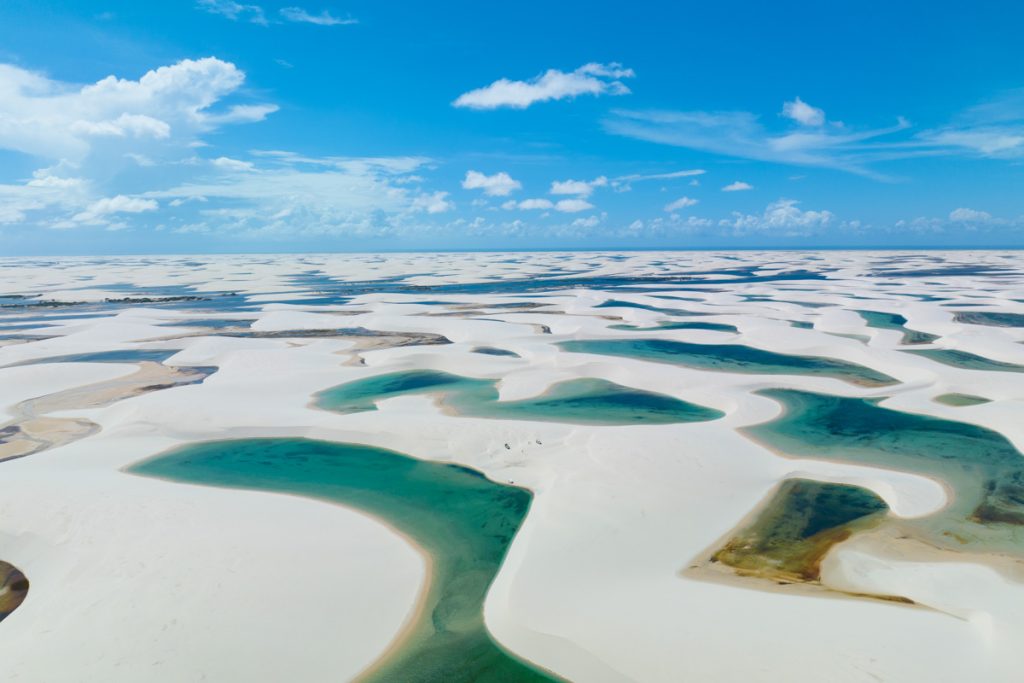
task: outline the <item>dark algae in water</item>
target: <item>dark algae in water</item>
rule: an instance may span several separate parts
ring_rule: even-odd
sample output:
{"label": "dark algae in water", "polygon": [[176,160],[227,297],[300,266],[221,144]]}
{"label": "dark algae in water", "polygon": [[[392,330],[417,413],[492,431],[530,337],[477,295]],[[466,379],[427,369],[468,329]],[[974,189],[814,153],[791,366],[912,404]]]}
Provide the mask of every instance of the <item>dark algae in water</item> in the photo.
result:
{"label": "dark algae in water", "polygon": [[968,311],[957,311],[954,315],[954,320],[960,323],[1001,327],[1024,327],[1024,313]]}
{"label": "dark algae in water", "polygon": [[857,529],[868,528],[881,519],[889,508],[875,493],[860,487],[793,478],[783,482],[754,521],[734,535],[710,557],[710,562],[726,564],[741,575],[767,579],[780,583],[815,582],[819,581],[821,561],[832,546],[846,539]]}
{"label": "dark algae in water", "polygon": [[291,438],[206,442],[185,446],[129,468],[130,473],[189,483],[293,494],[354,507],[382,520],[414,539],[432,558],[432,577],[423,609],[408,632],[387,657],[362,676],[362,681],[424,683],[499,683],[552,681],[557,680],[501,648],[488,634],[483,619],[483,603],[489,587],[530,505],[531,495],[526,489],[494,483],[474,470],[454,465],[422,461],[395,452],[367,446]]}
{"label": "dark algae in water", "polygon": [[984,404],[991,402],[990,399],[973,395],[958,393],[947,393],[935,397],[934,400],[939,403],[954,407],[965,407]]}
{"label": "dark algae in water", "polygon": [[744,430],[756,440],[789,456],[833,459],[922,474],[946,483],[953,491],[952,499],[945,508],[925,517],[897,521],[900,528],[936,546],[954,549],[970,548],[982,552],[999,552],[1024,558],[1024,457],[1002,434],[976,425],[884,408],[874,399],[850,398],[785,389],[768,389],[757,393],[777,400],[786,408],[782,417]]}
{"label": "dark algae in water", "polygon": [[954,367],[971,370],[1006,372],[1024,372],[1024,366],[993,360],[967,352],[953,349],[922,349],[904,352],[923,356],[937,362]]}
{"label": "dark algae in water", "polygon": [[19,606],[23,603],[27,595],[29,587],[29,581],[18,568],[4,561],[0,561],[0,621],[4,620]]}
{"label": "dark algae in water", "polygon": [[470,378],[433,370],[416,370],[374,376],[346,383],[317,394],[316,403],[321,408],[342,413],[349,413],[374,410],[376,401],[396,396],[429,393],[443,394],[443,403],[460,415],[486,418],[536,420],[583,424],[620,425],[645,424],[667,424],[711,420],[724,416],[721,411],[680,400],[667,395],[633,389],[599,379],[577,379],[556,384],[541,396],[517,401],[500,401],[495,380]]}

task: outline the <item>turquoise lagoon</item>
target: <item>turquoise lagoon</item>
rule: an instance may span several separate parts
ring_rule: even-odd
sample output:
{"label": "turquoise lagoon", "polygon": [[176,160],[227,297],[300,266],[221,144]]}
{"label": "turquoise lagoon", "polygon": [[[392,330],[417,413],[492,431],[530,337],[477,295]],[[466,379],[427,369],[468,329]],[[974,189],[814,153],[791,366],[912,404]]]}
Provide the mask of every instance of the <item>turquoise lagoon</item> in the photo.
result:
{"label": "turquoise lagoon", "polygon": [[744,429],[754,439],[789,456],[845,461],[926,475],[946,483],[953,492],[953,499],[945,509],[921,519],[898,521],[899,526],[935,545],[961,550],[970,546],[981,552],[1003,552],[1024,556],[1024,456],[1000,433],[970,424],[893,410],[878,405],[878,399],[858,399],[784,389],[768,389],[757,393],[780,402],[786,410],[779,419]]}
{"label": "turquoise lagoon", "polygon": [[895,384],[897,380],[882,373],[860,365],[830,358],[781,354],[738,344],[700,344],[657,339],[609,339],[605,340],[574,340],[559,343],[562,349],[573,352],[626,357],[642,360],[675,364],[697,369],[752,374],[791,374],[829,377],[865,386],[877,387]]}
{"label": "turquoise lagoon", "polygon": [[868,327],[879,329],[894,330],[903,333],[901,343],[909,345],[931,343],[938,339],[936,335],[906,328],[907,320],[903,315],[874,311],[860,310],[856,312],[866,321]]}
{"label": "turquoise lagoon", "polygon": [[529,507],[532,495],[525,489],[498,484],[469,468],[420,460],[394,452],[367,446],[291,438],[217,441],[188,445],[130,467],[130,473],[180,482],[292,494],[357,508],[382,520],[413,539],[432,557],[432,576],[423,611],[395,650],[363,677],[363,681],[463,683],[537,682],[556,680],[499,647],[487,633],[481,608],[487,591]]}
{"label": "turquoise lagoon", "polygon": [[342,413],[350,413],[374,410],[376,401],[397,396],[436,393],[443,394],[443,404],[459,415],[486,418],[552,421],[567,423],[605,425],[664,424],[712,420],[723,416],[723,412],[660,394],[633,389],[599,379],[579,379],[558,383],[541,396],[517,401],[499,401],[496,380],[470,378],[434,370],[413,370],[373,376],[343,384],[318,394],[315,401],[320,408]]}

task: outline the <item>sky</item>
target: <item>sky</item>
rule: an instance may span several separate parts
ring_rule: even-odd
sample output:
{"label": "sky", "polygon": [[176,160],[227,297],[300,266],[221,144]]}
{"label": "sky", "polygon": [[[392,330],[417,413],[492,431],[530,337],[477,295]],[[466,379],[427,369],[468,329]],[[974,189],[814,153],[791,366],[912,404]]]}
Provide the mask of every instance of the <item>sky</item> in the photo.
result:
{"label": "sky", "polygon": [[0,255],[430,250],[1024,247],[1024,3],[930,1],[776,2],[532,2],[353,0],[197,0],[133,1],[5,0],[0,5]]}

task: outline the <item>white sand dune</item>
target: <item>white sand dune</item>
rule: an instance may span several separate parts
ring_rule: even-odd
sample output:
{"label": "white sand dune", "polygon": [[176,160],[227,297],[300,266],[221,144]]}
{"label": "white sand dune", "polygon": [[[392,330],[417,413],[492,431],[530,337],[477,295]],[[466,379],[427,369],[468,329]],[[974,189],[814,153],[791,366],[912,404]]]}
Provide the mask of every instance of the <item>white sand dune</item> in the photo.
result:
{"label": "white sand dune", "polygon": [[[19,567],[32,581],[27,601],[0,624],[0,679],[12,681],[334,681],[351,679],[380,656],[405,624],[426,582],[427,565],[420,551],[386,525],[355,510],[292,496],[185,485],[125,474],[121,469],[183,443],[254,436],[299,436],[382,446],[428,460],[459,463],[534,491],[534,503],[488,595],[484,617],[495,639],[514,653],[576,681],[1017,681],[1024,630],[1024,584],[992,558],[909,551],[875,535],[854,536],[827,554],[821,581],[836,590],[909,597],[919,606],[696,580],[680,572],[743,521],[785,478],[807,478],[861,486],[876,492],[899,518],[927,516],[949,503],[944,483],[912,473],[831,461],[780,457],[736,431],[780,415],[778,403],[752,392],[774,386],[856,397],[884,397],[885,407],[967,422],[998,431],[1024,452],[1024,375],[966,369],[905,352],[906,348],[949,348],[1024,366],[1024,331],[955,321],[950,303],[973,295],[971,311],[1024,312],[1024,258],[992,252],[942,254],[945,264],[1014,266],[1013,277],[930,275],[925,279],[879,274],[894,254],[834,252],[813,263],[786,253],[704,254],[530,254],[508,264],[508,254],[167,257],[68,260],[61,272],[24,262],[0,262],[0,293],[38,294],[45,300],[86,301],[145,295],[146,288],[174,286],[211,300],[174,308],[101,309],[95,318],[54,321],[49,338],[0,347],[0,412],[24,400],[131,374],[135,364],[73,363],[3,366],[56,355],[140,348],[177,348],[167,365],[217,365],[218,371],[199,384],[148,392],[103,407],[60,410],[60,417],[89,419],[102,431],[81,441],[0,465],[0,558]],[[314,393],[353,379],[416,367],[498,380],[502,401],[537,397],[558,381],[594,377],[716,408],[726,416],[711,422],[650,426],[591,426],[446,415],[427,395],[382,400],[375,412],[339,416],[310,405]],[[865,387],[826,377],[713,372],[639,360],[562,351],[560,340],[642,338],[745,345],[780,353],[823,356],[866,366],[900,381],[891,387]],[[546,292],[377,291],[327,305],[274,303],[322,296],[333,285],[416,274],[406,285],[452,286],[485,281],[568,278],[586,265],[602,278],[689,273],[693,280],[635,291],[571,287]],[[244,338],[159,324],[217,318],[250,319],[261,333],[346,328],[444,335],[452,344],[359,350],[364,365],[353,364],[356,338]],[[680,317],[641,307],[597,307],[609,299],[648,307],[710,313],[687,320],[733,324],[739,333],[691,329],[642,332],[611,328],[619,322],[648,326]],[[942,336],[933,344],[901,348],[902,332],[869,327],[857,309],[899,313],[913,329]],[[764,272],[828,268],[827,280],[744,282],[742,276],[699,273],[760,265]],[[948,391],[982,395],[992,403],[957,409],[933,401]],[[0,322],[66,313],[62,308],[10,309]],[[224,291],[252,297],[251,308],[216,309]],[[519,358],[473,353],[479,345],[508,349]],[[900,270],[939,266],[906,254]],[[296,284],[296,273],[320,270],[316,285]],[[476,305],[460,312],[421,300]],[[531,311],[499,306],[525,302],[547,304]],[[868,343],[834,334],[864,335]]]}

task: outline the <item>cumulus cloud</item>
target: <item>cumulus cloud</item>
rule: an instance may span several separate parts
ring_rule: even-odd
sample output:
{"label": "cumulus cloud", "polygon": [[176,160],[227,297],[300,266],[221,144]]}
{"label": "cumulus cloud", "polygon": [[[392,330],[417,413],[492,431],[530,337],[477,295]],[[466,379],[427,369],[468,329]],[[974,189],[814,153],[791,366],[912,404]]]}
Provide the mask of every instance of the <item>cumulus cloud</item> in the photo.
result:
{"label": "cumulus cloud", "polygon": [[568,180],[562,181],[553,181],[550,190],[550,194],[557,195],[576,195],[582,197],[589,197],[595,188],[608,186],[608,178],[601,176],[593,180],[589,181]]}
{"label": "cumulus cloud", "polygon": [[498,80],[487,86],[464,93],[452,103],[455,107],[485,110],[505,107],[519,109],[524,109],[535,103],[554,100],[571,99],[581,95],[624,95],[630,92],[620,79],[634,77],[634,72],[617,63],[602,64],[588,63],[571,72],[550,69],[535,78],[525,81],[515,81],[504,78]]}
{"label": "cumulus cloud", "polygon": [[797,97],[792,101],[785,102],[783,106],[782,115],[804,126],[822,126],[825,122],[825,114],[823,110],[812,106],[802,101],[800,97]]}
{"label": "cumulus cloud", "polygon": [[593,215],[582,218],[578,218],[572,221],[571,226],[575,228],[590,229],[598,226],[602,220]]}
{"label": "cumulus cloud", "polygon": [[988,212],[967,208],[957,208],[949,214],[949,221],[965,223],[985,223],[993,220],[993,216]]}
{"label": "cumulus cloud", "polygon": [[446,212],[455,208],[455,204],[447,199],[449,192],[438,191],[428,194],[422,194],[415,197],[412,201],[411,207],[415,210],[422,210],[429,214],[437,214]]}
{"label": "cumulus cloud", "polygon": [[489,176],[474,170],[469,170],[462,183],[463,189],[479,189],[489,196],[506,196],[522,187],[521,183],[513,178],[506,172],[500,172]]}
{"label": "cumulus cloud", "polygon": [[554,208],[554,203],[549,200],[541,198],[535,198],[533,199],[527,199],[520,202],[515,206],[518,208],[524,210],[548,210]]}
{"label": "cumulus cloud", "polygon": [[828,226],[834,219],[834,215],[828,211],[804,211],[798,208],[799,201],[789,199],[781,199],[768,205],[762,214],[758,215],[734,212],[731,218],[720,220],[719,225],[730,229],[737,235],[759,232],[771,232],[788,235],[801,235],[812,234]]}
{"label": "cumulus cloud", "polygon": [[431,161],[420,157],[311,157],[280,150],[256,151],[250,166],[235,164],[206,164],[207,174],[166,190],[146,192],[143,197],[168,200],[184,213],[173,229],[192,233],[226,233],[252,238],[281,239],[297,236],[323,235],[382,236],[422,227],[422,216],[443,214],[456,208],[447,192],[421,190],[416,182],[408,182]]}
{"label": "cumulus cloud", "polygon": [[693,206],[699,203],[699,200],[684,196],[666,205],[663,209],[667,212],[677,211],[681,209]]}
{"label": "cumulus cloud", "polygon": [[1024,215],[1013,217],[996,216],[986,211],[963,207],[952,210],[946,217],[931,217],[921,216],[897,221],[894,226],[897,231],[919,234],[945,234],[969,232],[974,233],[999,233],[1004,235],[1024,231]]}
{"label": "cumulus cloud", "polygon": [[153,145],[184,145],[194,140],[197,135],[226,124],[259,121],[278,108],[274,104],[238,105],[218,110],[213,106],[240,88],[246,75],[233,64],[210,57],[197,60],[185,60],[149,71],[136,81],[109,76],[93,84],[77,85],[57,81],[13,65],[0,65],[0,148],[52,159],[82,160],[92,151],[100,148],[116,151],[118,158],[127,153],[143,154]]}
{"label": "cumulus cloud", "polygon": [[581,198],[571,199],[565,199],[554,202],[545,198],[531,198],[520,201],[508,200],[501,205],[504,210],[553,210],[565,213],[575,213],[595,208],[592,204]]}
{"label": "cumulus cloud", "polygon": [[29,220],[31,215],[44,210],[75,211],[85,206],[88,201],[89,193],[88,183],[84,179],[60,174],[65,171],[58,168],[37,170],[29,180],[20,183],[0,184],[0,224],[21,224]]}
{"label": "cumulus cloud", "polygon": [[752,190],[753,186],[745,182],[741,181],[736,181],[732,183],[723,187],[721,191],[727,192],[731,192]]}
{"label": "cumulus cloud", "polygon": [[566,213],[575,213],[595,208],[594,205],[583,199],[564,199],[555,203],[554,210]]}
{"label": "cumulus cloud", "polygon": [[350,25],[357,24],[358,20],[351,18],[341,18],[331,15],[327,10],[315,15],[310,13],[304,9],[299,7],[284,7],[279,12],[281,17],[290,22],[307,23],[323,26],[329,26]]}

